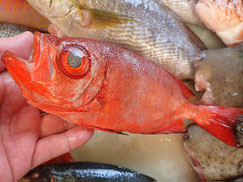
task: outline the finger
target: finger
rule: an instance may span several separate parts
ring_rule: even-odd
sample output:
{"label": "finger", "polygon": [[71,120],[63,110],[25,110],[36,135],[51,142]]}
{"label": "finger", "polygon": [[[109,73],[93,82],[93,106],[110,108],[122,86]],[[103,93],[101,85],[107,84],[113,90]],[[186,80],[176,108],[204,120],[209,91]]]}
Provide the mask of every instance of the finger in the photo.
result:
{"label": "finger", "polygon": [[32,166],[33,168],[45,162],[64,154],[68,152],[73,149],[77,148],[85,143],[91,138],[93,134],[93,130],[88,129],[80,126],[76,126],[70,130],[63,133],[59,134],[52,135],[41,139],[38,141],[33,155],[32,162]]}
{"label": "finger", "polygon": [[[25,32],[21,34],[14,37],[6,38],[0,38],[0,59],[2,55],[6,50],[7,50],[11,52],[15,55],[22,58],[27,59],[29,56],[33,47],[33,34],[30,32]],[[2,62],[0,60],[0,72],[4,70],[5,68]]]}
{"label": "finger", "polygon": [[49,135],[56,134],[66,131],[78,125],[75,124],[70,122],[68,122],[61,118],[57,116],[51,114],[47,114],[42,117],[41,126],[40,138],[45,137]]}
{"label": "finger", "polygon": [[0,95],[3,94],[3,98],[1,104],[0,111],[2,119],[3,122],[3,118],[10,118],[23,107],[26,102],[26,100],[23,96],[17,84],[16,83],[7,71],[5,71],[1,73],[1,75],[3,83],[3,89],[1,89],[1,91]]}

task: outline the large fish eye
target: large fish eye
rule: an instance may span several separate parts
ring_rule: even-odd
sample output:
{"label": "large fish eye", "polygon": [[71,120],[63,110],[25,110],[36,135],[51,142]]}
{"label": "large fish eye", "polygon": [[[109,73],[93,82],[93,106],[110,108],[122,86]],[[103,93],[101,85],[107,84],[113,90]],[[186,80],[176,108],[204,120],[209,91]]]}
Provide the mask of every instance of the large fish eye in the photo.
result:
{"label": "large fish eye", "polygon": [[60,57],[58,60],[58,64],[63,72],[68,76],[72,78],[77,78],[75,79],[81,78],[89,71],[90,65],[90,61],[86,52],[82,47],[75,45],[68,45],[68,46],[64,48],[60,55]]}

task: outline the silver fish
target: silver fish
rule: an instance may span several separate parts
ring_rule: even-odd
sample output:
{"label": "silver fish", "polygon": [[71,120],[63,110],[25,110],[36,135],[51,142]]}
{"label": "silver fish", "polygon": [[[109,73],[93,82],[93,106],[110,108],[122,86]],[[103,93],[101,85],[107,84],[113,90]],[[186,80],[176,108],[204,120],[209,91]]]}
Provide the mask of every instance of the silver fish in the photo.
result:
{"label": "silver fish", "polygon": [[[243,178],[243,148],[237,148],[226,145],[222,142],[218,140],[213,136],[204,131],[202,128],[195,124],[192,124],[187,127],[188,132],[183,139],[185,139],[184,144],[185,149],[188,153],[192,165],[194,169],[198,174],[202,181],[223,181],[225,180],[234,181],[234,180],[242,182]],[[239,139],[243,142],[243,136],[239,134]]]}
{"label": "silver fish", "polygon": [[195,79],[194,79],[197,91],[205,91],[201,101],[206,104],[212,104],[228,106],[233,107],[243,107],[243,44],[239,44],[241,45],[221,49],[213,50],[208,50],[204,51],[199,55],[194,64],[196,69]]}
{"label": "silver fish", "polygon": [[35,30],[24,26],[12,24],[4,23],[0,23],[0,37],[12,37],[22,33],[26,31],[31,31],[33,33],[34,31]]}
{"label": "silver fish", "polygon": [[205,48],[204,44],[201,41],[170,9],[157,0],[138,0],[134,1],[128,0],[107,0],[103,1],[89,0],[68,0],[64,1],[54,0],[27,0],[31,5],[61,30],[62,33],[68,36],[75,37],[91,38],[98,40],[117,44],[123,47],[128,48],[142,55],[146,58],[158,64],[176,76],[182,79],[192,79],[194,74],[192,62],[196,54]]}

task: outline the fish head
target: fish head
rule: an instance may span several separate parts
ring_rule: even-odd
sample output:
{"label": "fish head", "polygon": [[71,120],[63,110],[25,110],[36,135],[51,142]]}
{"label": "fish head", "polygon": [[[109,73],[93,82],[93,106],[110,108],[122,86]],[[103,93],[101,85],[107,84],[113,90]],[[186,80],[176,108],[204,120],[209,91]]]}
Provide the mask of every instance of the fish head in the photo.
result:
{"label": "fish head", "polygon": [[[73,26],[84,27],[88,26],[92,21],[91,13],[81,10],[85,8],[85,1],[69,0],[62,1],[58,0],[28,0],[28,1],[34,9],[35,9],[41,14],[49,19],[53,24],[57,25],[59,29],[63,32],[67,34],[67,30],[72,31],[68,29],[73,29]],[[62,28],[65,24],[65,29],[64,27]]]}
{"label": "fish head", "polygon": [[103,81],[106,75],[106,64],[105,55],[101,54],[106,51],[99,51],[99,47],[103,45],[94,41],[86,39],[63,38],[61,39],[49,34],[44,34],[37,32],[34,35],[34,40],[33,55],[30,60],[26,60],[16,57],[11,52],[5,52],[2,58],[3,63],[20,88],[23,94],[31,104],[47,112],[56,114],[69,111],[78,112],[84,110],[86,105],[102,90]]}

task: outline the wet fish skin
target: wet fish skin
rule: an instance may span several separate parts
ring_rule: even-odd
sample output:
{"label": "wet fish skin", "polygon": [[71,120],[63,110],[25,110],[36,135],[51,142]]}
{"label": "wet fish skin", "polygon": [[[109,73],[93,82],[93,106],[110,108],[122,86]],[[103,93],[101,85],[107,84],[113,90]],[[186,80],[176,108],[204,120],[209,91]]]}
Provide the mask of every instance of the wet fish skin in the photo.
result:
{"label": "wet fish skin", "polygon": [[183,21],[187,23],[192,24],[198,25],[204,27],[204,25],[200,19],[195,12],[194,9],[198,0],[159,0],[171,9],[179,16],[181,17]]}
{"label": "wet fish skin", "polygon": [[30,31],[30,32],[34,33],[35,30],[34,29],[19,25],[4,23],[0,23],[0,37],[12,37],[22,33],[26,31]]}
{"label": "wet fish skin", "polygon": [[[187,151],[190,158],[191,164],[196,172],[197,172],[199,176],[202,181],[239,181],[239,182],[243,180],[243,148],[236,148],[226,145],[211,135],[206,132],[197,125],[195,124],[190,124],[187,129],[188,133],[184,137],[184,146],[186,151]],[[243,141],[243,135],[238,134],[239,140]]]}
{"label": "wet fish skin", "polygon": [[212,104],[228,106],[233,107],[243,107],[243,44],[239,44],[241,45],[221,49],[213,50],[209,50],[203,51],[195,62],[196,73],[195,74],[195,79],[194,79],[196,87],[198,91],[206,91],[202,97],[201,101],[206,104]]}
{"label": "wet fish skin", "polygon": [[48,165],[43,165],[33,169],[27,174],[18,181],[21,182],[51,182],[55,181],[62,182],[81,182],[79,181],[86,182],[124,182],[124,181],[131,182],[151,182],[156,180],[151,177],[135,171],[123,167],[110,164],[99,163],[95,162],[70,162],[68,163],[60,163]]}
{"label": "wet fish skin", "polygon": [[[192,79],[194,74],[192,62],[196,54],[206,48],[199,38],[167,7],[163,6],[161,2],[155,0],[145,1],[112,0],[108,1],[84,0],[77,1],[67,0],[63,4],[63,1],[38,0],[28,0],[29,3],[38,11],[52,22],[56,26],[60,29],[62,33],[68,36],[75,37],[90,38],[106,42],[113,43],[132,50],[142,55],[146,58],[158,64],[176,76],[182,79]],[[109,21],[109,16],[107,21],[98,21],[89,10],[95,10],[93,9],[104,11],[118,13],[121,17],[125,16],[132,17],[134,21],[122,21],[110,24]]]}

